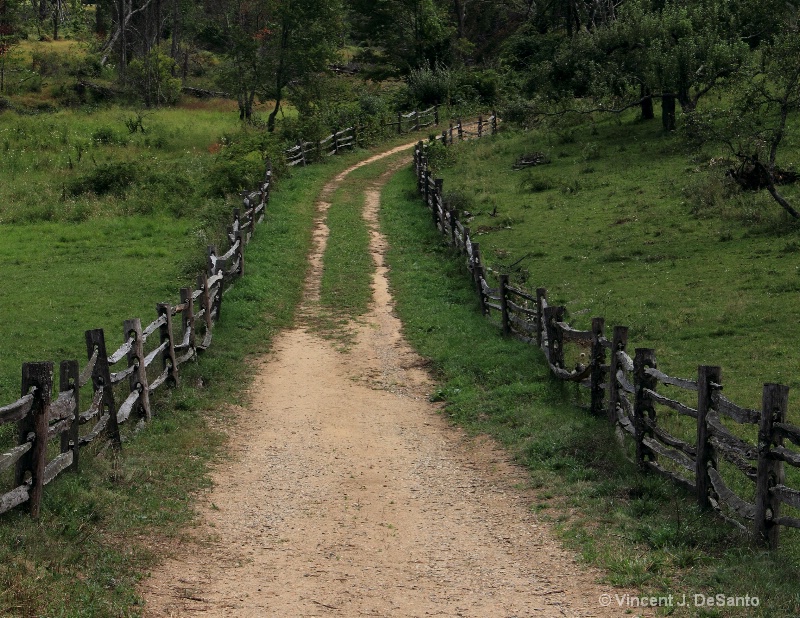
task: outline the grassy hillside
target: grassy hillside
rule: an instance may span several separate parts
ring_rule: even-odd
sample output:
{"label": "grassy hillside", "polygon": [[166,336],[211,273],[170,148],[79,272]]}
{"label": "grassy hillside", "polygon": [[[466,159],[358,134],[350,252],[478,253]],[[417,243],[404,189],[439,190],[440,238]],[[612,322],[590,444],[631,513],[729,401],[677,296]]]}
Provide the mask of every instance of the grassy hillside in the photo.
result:
{"label": "grassy hillside", "polygon": [[[781,530],[781,549],[769,553],[752,547],[749,538],[713,515],[698,511],[694,497],[658,476],[639,472],[620,449],[609,423],[572,404],[576,389],[551,378],[542,354],[535,347],[501,337],[496,326],[482,317],[462,258],[444,245],[414,187],[412,170],[393,178],[382,198],[382,226],[389,239],[390,276],[405,334],[430,363],[441,384],[433,397],[446,403],[445,414],[468,430],[495,436],[527,467],[538,498],[532,507],[542,521],[550,522],[582,559],[603,568],[607,581],[652,595],[690,598],[686,606],[663,607],[657,615],[720,617],[797,616],[800,606],[796,585],[800,564],[797,530]],[[696,226],[709,226],[709,220],[694,220],[680,193],[665,201],[665,231],[675,244],[656,245],[659,198],[671,194],[666,178],[670,168],[688,175],[689,165],[672,140],[653,135],[663,152],[632,156],[615,168],[612,154],[601,163],[616,174],[607,186],[599,175],[581,171],[580,150],[580,138],[558,145],[552,164],[527,173],[510,170],[517,155],[548,146],[544,134],[511,134],[464,145],[460,152],[440,153],[442,157],[458,156],[460,161],[443,170],[446,191],[459,190],[458,205],[476,215],[472,223],[490,264],[499,270],[526,256],[515,279],[527,279],[529,286],[548,285],[553,301],[567,301],[577,326],[586,324],[591,316],[605,314],[611,324],[639,316],[640,322],[632,323],[631,347],[654,341],[652,331],[643,332],[657,308],[661,319],[680,314],[688,284],[676,284],[674,271],[661,269],[642,257],[670,250],[669,266],[698,257],[697,272],[709,267],[707,249],[729,244],[697,235],[697,247],[684,238]],[[759,597],[759,607],[701,607],[694,605],[694,594]],[[782,248],[790,239],[773,235],[769,214],[767,221],[736,237],[753,243],[778,238]],[[593,178],[568,192],[555,185],[537,193],[529,189],[535,173],[549,174],[548,183]],[[597,129],[629,140],[650,128],[631,125]],[[630,289],[648,290],[668,286],[675,298],[654,294],[630,302]],[[669,368],[691,375],[697,362],[673,355]],[[637,273],[650,273],[648,285],[640,284],[624,270],[632,265]],[[703,359],[709,342],[725,337],[704,338],[692,349]],[[692,310],[693,316],[715,313],[702,302]],[[782,341],[782,329],[772,340],[789,354],[790,343]],[[611,206],[593,203],[591,195],[612,198]],[[645,188],[644,177],[660,182],[658,191]],[[619,614],[637,615],[637,609],[622,605]],[[684,277],[696,271],[688,263],[679,272]],[[691,343],[691,334],[695,329],[679,340],[685,347]],[[761,391],[758,382],[740,392]],[[674,325],[670,341],[684,331]],[[642,178],[631,167],[641,162]],[[570,227],[575,222],[585,224],[579,232]],[[601,259],[610,255],[625,256],[623,260]],[[736,285],[737,277],[728,277],[727,285]],[[735,354],[752,354],[742,346]],[[589,275],[604,275],[599,284]],[[700,271],[688,281],[705,277]]]}
{"label": "grassy hillside", "polygon": [[[531,289],[547,287],[551,304],[565,304],[571,324],[587,329],[593,316],[605,316],[607,329],[616,324],[630,326],[629,347],[655,347],[660,367],[672,375],[694,377],[699,364],[721,365],[726,395],[745,406],[759,407],[762,382],[778,382],[794,388],[800,386],[800,360],[795,343],[800,335],[800,226],[765,194],[739,193],[725,180],[724,148],[691,154],[678,136],[664,134],[659,124],[599,117],[598,121],[525,132],[503,132],[494,139],[461,145],[448,152],[438,152],[439,175],[444,178],[444,193],[458,209],[470,211],[473,240],[480,242],[485,261],[495,272],[509,272],[513,280]],[[550,162],[518,172],[511,168],[519,156],[536,152]],[[793,419],[799,421],[800,399],[792,397]],[[789,197],[800,198],[798,187],[781,188]]]}

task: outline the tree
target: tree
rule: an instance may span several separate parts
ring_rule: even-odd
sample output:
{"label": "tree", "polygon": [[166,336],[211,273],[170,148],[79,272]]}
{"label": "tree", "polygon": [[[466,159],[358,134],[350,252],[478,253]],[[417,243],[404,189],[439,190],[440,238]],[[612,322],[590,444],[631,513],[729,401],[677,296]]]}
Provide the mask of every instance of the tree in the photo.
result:
{"label": "tree", "polygon": [[439,0],[349,0],[354,37],[379,51],[382,56],[403,75],[414,69],[423,66],[433,66],[440,63],[449,63],[451,56],[451,40],[458,30],[449,13],[450,5]]}
{"label": "tree", "polygon": [[778,153],[787,136],[787,125],[790,115],[800,110],[800,33],[794,28],[775,37],[772,43],[763,50],[761,61],[748,76],[736,102],[728,116],[725,140],[745,167],[749,167],[756,174],[756,188],[766,188],[774,200],[794,218],[800,218],[800,214],[778,190],[780,172],[777,163]]}
{"label": "tree", "polygon": [[304,83],[320,72],[324,71],[336,55],[342,32],[342,6],[338,0],[237,0],[233,2],[217,2],[210,13],[215,25],[207,24],[206,37],[221,45],[228,62],[221,75],[224,86],[237,95],[241,120],[251,120],[254,97],[275,100],[274,107],[268,118],[268,131],[274,131],[276,118],[288,88],[302,88]]}

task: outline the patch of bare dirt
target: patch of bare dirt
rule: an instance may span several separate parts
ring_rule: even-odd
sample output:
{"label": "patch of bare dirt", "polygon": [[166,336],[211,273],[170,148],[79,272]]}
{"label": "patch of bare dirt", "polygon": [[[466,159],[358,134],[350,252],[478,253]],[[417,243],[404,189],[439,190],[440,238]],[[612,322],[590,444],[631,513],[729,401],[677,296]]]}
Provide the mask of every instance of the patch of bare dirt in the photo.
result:
{"label": "patch of bare dirt", "polygon": [[[528,508],[534,497],[525,489],[525,475],[488,438],[472,439],[450,426],[426,398],[432,387],[423,362],[403,340],[399,322],[393,313],[383,258],[385,243],[376,226],[380,186],[367,186],[365,216],[372,227],[373,253],[377,267],[372,310],[356,328],[356,344],[343,353],[302,325],[280,335],[271,354],[262,360],[250,401],[231,437],[235,457],[217,466],[214,489],[206,496],[197,540],[180,549],[142,584],[146,617],[376,616],[563,617],[621,616],[625,610],[601,606],[600,595],[623,593],[598,584],[600,574],[576,563]],[[303,311],[305,323],[314,317],[327,231],[324,222],[328,196],[351,169],[330,182],[322,194]],[[390,151],[361,164],[395,153]]]}

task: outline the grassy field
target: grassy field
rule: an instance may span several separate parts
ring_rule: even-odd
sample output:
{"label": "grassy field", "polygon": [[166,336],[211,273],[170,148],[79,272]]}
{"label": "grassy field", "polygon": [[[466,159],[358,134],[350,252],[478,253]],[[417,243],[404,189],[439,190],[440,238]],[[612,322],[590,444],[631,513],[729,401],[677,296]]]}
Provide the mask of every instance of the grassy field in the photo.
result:
{"label": "grassy field", "polygon": [[[759,408],[762,382],[778,382],[794,388],[800,386],[799,359],[795,343],[800,335],[800,261],[800,224],[789,219],[767,194],[736,193],[724,182],[724,150],[690,154],[677,136],[663,134],[658,123],[639,123],[631,117],[618,122],[606,119],[553,131],[503,132],[494,139],[465,145],[440,156],[445,195],[473,216],[468,223],[488,265],[528,288],[547,287],[551,304],[565,304],[569,321],[579,328],[589,327],[592,316],[605,316],[608,331],[613,324],[629,326],[629,347],[655,348],[660,368],[673,375],[695,378],[698,364],[721,365],[726,395],[740,404]],[[540,151],[550,162],[521,172],[511,169],[518,156]],[[793,419],[800,423],[800,399],[793,398]],[[789,198],[800,199],[800,189],[783,187]]]}
{"label": "grassy field", "polygon": [[4,289],[15,291],[0,298],[0,342],[0,401],[9,402],[19,396],[20,365],[23,361],[84,357],[83,330],[105,328],[110,344],[121,341],[122,320],[139,316],[145,324],[154,317],[156,302],[177,302],[179,288],[191,284],[203,265],[206,244],[219,243],[234,204],[219,193],[231,170],[223,158],[223,135],[238,135],[237,115],[214,102],[199,109],[193,101],[188,108],[160,110],[141,115],[144,131],[130,132],[125,124],[140,113],[115,107],[92,113],[67,111],[31,117],[8,112],[0,114],[0,176],[0,255],[6,267]]}
{"label": "grassy field", "polygon": [[[800,596],[795,585],[800,572],[797,534],[785,532],[783,549],[770,553],[751,548],[748,538],[739,534],[736,529],[696,510],[693,497],[660,478],[639,473],[623,454],[608,423],[571,404],[575,388],[552,379],[540,352],[534,347],[501,337],[496,327],[479,315],[476,296],[467,278],[464,261],[443,244],[416,192],[413,171],[399,173],[387,188],[382,200],[382,226],[390,241],[390,277],[407,338],[431,362],[441,384],[433,398],[447,402],[445,414],[471,431],[493,434],[530,470],[531,484],[539,490],[535,510],[543,521],[553,522],[564,540],[581,558],[604,569],[609,583],[636,588],[646,594],[714,594],[759,596],[758,608],[673,607],[662,613],[679,616],[796,616],[800,610]],[[545,242],[543,235],[525,245],[520,238],[512,255],[498,254],[510,242],[519,223],[506,222],[514,229],[488,233],[479,240],[493,239],[490,262],[510,264],[530,250],[554,257],[535,268],[529,263],[531,274],[559,291],[552,297],[584,299],[589,293],[571,285],[566,275],[578,269],[557,270],[567,261],[555,253],[558,247],[568,248],[571,242],[586,243],[585,235],[565,232],[563,207]],[[488,141],[466,147],[470,173],[456,182],[454,172],[448,169],[449,183],[469,195],[477,183],[486,189],[477,199],[477,210],[494,207],[490,184],[515,174],[492,162],[493,145]],[[504,136],[497,145],[509,167],[521,148],[532,150],[529,137]],[[513,216],[509,197],[500,195],[496,201],[499,216]],[[536,228],[529,209],[520,207],[531,228]],[[574,204],[571,211],[573,218],[589,206]],[[625,251],[619,243],[604,250]],[[529,203],[530,194],[523,194],[522,204]]]}

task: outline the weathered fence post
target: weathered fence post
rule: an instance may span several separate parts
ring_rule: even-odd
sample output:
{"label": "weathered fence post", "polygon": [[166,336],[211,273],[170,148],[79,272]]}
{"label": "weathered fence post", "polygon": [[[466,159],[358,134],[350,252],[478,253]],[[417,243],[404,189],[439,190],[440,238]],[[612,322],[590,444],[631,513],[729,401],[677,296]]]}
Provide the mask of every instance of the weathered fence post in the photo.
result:
{"label": "weathered fence post", "polygon": [[708,471],[709,467],[717,468],[717,456],[710,441],[707,418],[709,413],[713,408],[713,393],[721,387],[721,368],[717,366],[699,366],[698,371],[697,440],[696,444],[695,475],[696,495],[698,506],[703,509],[707,509],[711,507],[709,500],[709,492],[713,489]]}
{"label": "weathered fence post", "polygon": [[548,360],[550,364],[560,368],[564,368],[563,336],[563,332],[557,323],[562,322],[565,314],[565,307],[561,306],[550,306],[544,309],[544,320],[547,336],[547,346]]}
{"label": "weathered fence post", "polygon": [[491,134],[494,135],[497,133],[497,126],[498,128],[497,119],[497,114],[496,110],[492,110],[491,127]]}
{"label": "weathered fence post", "polygon": [[472,243],[473,267],[473,275],[474,281],[478,295],[480,308],[482,314],[485,315],[488,313],[485,296],[483,290],[483,282],[484,277],[482,261],[480,253],[480,247],[479,243]]}
{"label": "weathered fence post", "polygon": [[606,349],[604,344],[605,328],[605,322],[603,317],[596,317],[592,319],[592,339],[591,356],[590,360],[591,364],[590,384],[591,400],[590,406],[591,412],[594,416],[602,416],[604,412],[604,402],[605,390],[602,385],[606,379],[607,370],[606,366]]}
{"label": "weathered fence post", "polygon": [[168,378],[174,386],[177,386],[179,381],[178,372],[178,365],[175,353],[175,346],[172,316],[173,318],[172,306],[166,303],[159,303],[157,306],[157,312],[159,316],[164,316],[166,322],[160,326],[159,330],[160,344],[168,343],[161,355],[162,359],[162,369],[165,370],[169,367]]}
{"label": "weathered fence post", "polygon": [[30,473],[29,510],[31,517],[38,518],[40,509],[46,463],[48,428],[48,416],[52,395],[54,366],[53,362],[39,362],[35,363],[24,363],[22,367],[22,396],[28,395],[35,388],[33,404],[29,413],[17,423],[17,444],[22,445],[30,441],[33,433],[33,447],[17,461],[15,471],[15,487],[26,483],[26,473]]}
{"label": "weathered fence post", "polygon": [[434,106],[434,125],[437,126],[439,125],[439,106],[438,104]]}
{"label": "weathered fence post", "polygon": [[783,438],[775,434],[773,427],[775,423],[784,423],[786,419],[789,388],[783,385],[767,383],[763,385],[762,410],[758,435],[758,459],[755,501],[755,543],[774,549],[778,547],[779,526],[776,522],[780,514],[780,500],[771,493],[771,489],[784,483],[784,469],[783,462],[771,457],[772,446],[779,447],[783,445]]}
{"label": "weathered fence post", "polygon": [[198,289],[202,291],[200,298],[202,306],[203,316],[205,327],[205,332],[203,346],[207,345],[207,341],[211,336],[213,328],[213,322],[211,313],[212,309],[207,276],[205,274],[198,276],[197,285]]}
{"label": "weathered fence post", "polygon": [[537,334],[536,336],[537,346],[542,349],[544,341],[545,323],[544,316],[544,309],[547,304],[547,290],[544,288],[537,288],[536,293],[536,314]]}
{"label": "weathered fence post", "polygon": [[[238,242],[238,246],[235,252],[236,260],[238,262],[238,266],[237,273],[239,277],[244,276],[244,239],[240,231],[235,234],[235,242]],[[251,227],[254,221],[251,218]]]}
{"label": "weathered fence post", "polygon": [[139,399],[134,409],[148,422],[151,420],[151,411],[149,401],[149,395],[147,375],[147,369],[145,365],[144,344],[140,319],[136,318],[124,321],[123,332],[124,342],[133,337],[133,343],[127,355],[128,367],[136,366],[136,370],[129,376],[129,384],[130,392],[139,391]]}
{"label": "weathered fence post", "polygon": [[611,353],[609,376],[609,386],[608,419],[612,424],[616,424],[618,420],[617,410],[616,410],[619,398],[619,387],[617,377],[617,373],[620,367],[618,356],[618,352],[626,350],[628,335],[628,328],[623,326],[615,326],[613,330],[613,335]]}
{"label": "weathered fence post", "polygon": [[414,131],[419,131],[420,127],[420,118],[419,111],[415,109],[413,113],[414,115]]}
{"label": "weathered fence post", "polygon": [[501,312],[501,316],[502,332],[505,337],[511,334],[510,321],[508,307],[507,292],[509,277],[506,273],[499,276],[499,281],[500,287],[499,292]]}
{"label": "weathered fence post", "polygon": [[207,245],[207,264],[208,276],[212,277],[216,274],[218,270],[217,265],[217,251],[216,246],[212,245]]}
{"label": "weathered fence post", "polygon": [[634,379],[635,393],[633,425],[634,425],[636,448],[636,462],[640,467],[644,467],[645,462],[656,460],[656,455],[643,443],[644,437],[652,437],[653,433],[646,423],[645,418],[655,421],[656,415],[653,398],[646,390],[655,391],[658,383],[657,378],[646,373],[647,368],[657,368],[655,349],[636,348],[635,352],[634,365]]}
{"label": "weathered fence post", "polygon": [[112,447],[117,450],[121,450],[121,440],[118,423],[117,414],[105,341],[103,329],[85,331],[88,358],[92,358],[96,350],[98,355],[92,375],[93,393],[103,390],[102,406],[100,416],[108,413],[107,431]]}
{"label": "weathered fence post", "polygon": [[433,208],[436,214],[435,223],[441,223],[441,231],[444,235],[446,227],[446,221],[443,197],[443,179],[434,179],[433,204]]}
{"label": "weathered fence post", "polygon": [[463,251],[464,255],[469,255],[469,246],[471,245],[470,232],[470,228],[465,226],[463,229]]}
{"label": "weathered fence post", "polygon": [[336,128],[334,130],[333,137],[334,155],[338,155],[339,153],[339,130],[340,129]]}
{"label": "weathered fence post", "polygon": [[398,112],[397,116],[398,134],[398,135],[402,135],[402,113]]}
{"label": "weathered fence post", "polygon": [[450,225],[451,239],[452,245],[456,248],[458,248],[458,228],[459,214],[458,210],[450,210]]}
{"label": "weathered fence post", "polygon": [[481,138],[483,135],[483,116],[479,114],[478,121],[478,126],[477,124],[478,130],[478,138]]}
{"label": "weathered fence post", "polygon": [[193,290],[187,287],[180,289],[180,295],[181,303],[184,304],[184,309],[181,315],[182,321],[182,341],[185,341],[189,349],[195,349],[194,305]]}
{"label": "weathered fence post", "polygon": [[453,143],[453,132],[454,126],[452,122],[450,122],[449,125],[449,144],[452,145]]}
{"label": "weathered fence post", "polygon": [[60,453],[72,452],[73,460],[68,469],[73,470],[78,470],[78,464],[79,450],[78,443],[79,438],[80,390],[79,384],[80,374],[78,360],[61,361],[60,368],[59,391],[64,392],[71,391],[74,402],[74,409],[69,430],[61,433]]}
{"label": "weathered fence post", "polygon": [[463,127],[462,120],[460,117],[457,121],[457,130],[458,140],[461,141],[463,140]]}
{"label": "weathered fence post", "polygon": [[301,157],[301,161],[304,168],[307,164],[305,150],[303,144],[302,137],[301,140],[297,142],[297,144]]}

